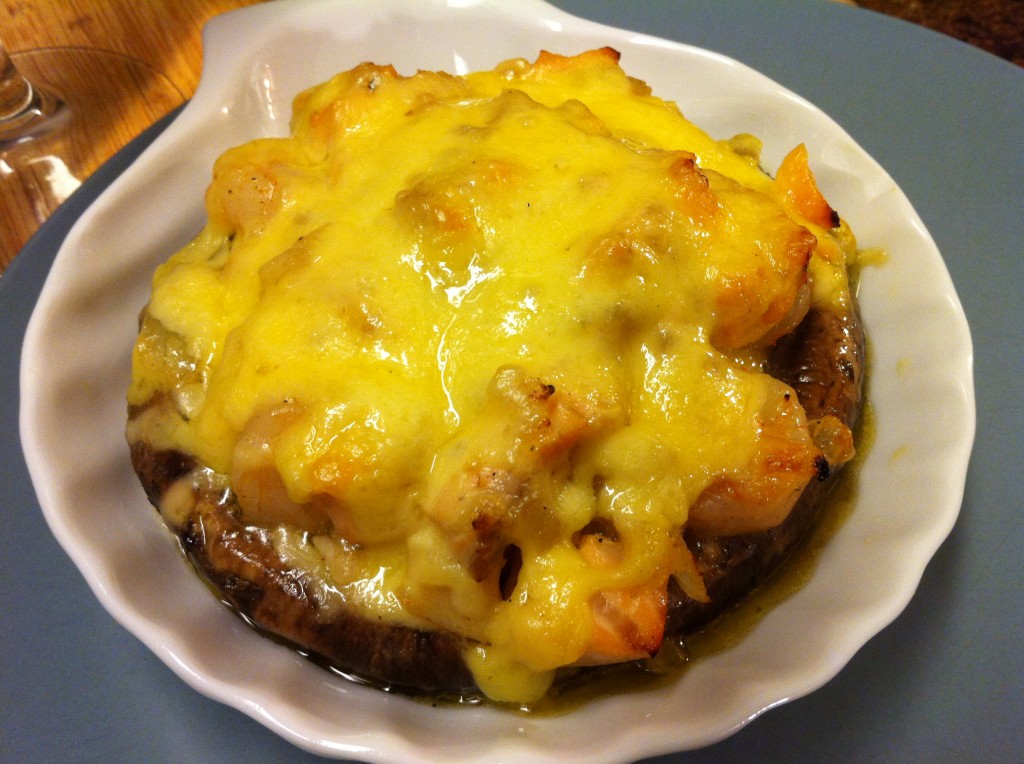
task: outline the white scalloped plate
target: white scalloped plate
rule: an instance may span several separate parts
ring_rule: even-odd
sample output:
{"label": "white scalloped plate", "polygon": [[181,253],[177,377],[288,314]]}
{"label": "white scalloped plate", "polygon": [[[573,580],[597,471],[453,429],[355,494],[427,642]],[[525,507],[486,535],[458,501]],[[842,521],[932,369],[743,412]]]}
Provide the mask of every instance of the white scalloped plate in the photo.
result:
{"label": "white scalloped plate", "polygon": [[[212,21],[206,32],[206,66],[199,91],[184,112],[82,217],[59,252],[27,332],[21,378],[23,448],[47,522],[106,608],[194,688],[250,715],[300,746],[320,753],[376,761],[561,760],[619,761],[710,744],[728,735],[774,705],[807,694],[832,678],[861,646],[899,614],[914,593],[926,564],[951,529],[959,511],[975,425],[971,341],[965,318],[939,253],[916,213],[890,177],[827,116],[787,90],[734,61],[705,51],[579,20],[536,0],[360,0],[258,5]],[[363,60],[395,64],[399,71],[481,69],[516,55],[533,59],[541,48],[569,54],[605,44],[622,51],[622,65],[715,136],[751,131],[765,140],[764,164],[773,168],[792,145],[805,141],[824,193],[851,223],[862,245],[886,247],[890,262],[867,271],[861,287],[861,307],[871,342],[871,399],[877,422],[876,440],[861,471],[855,511],[824,551],[810,583],[773,610],[735,647],[692,665],[679,680],[659,689],[599,699],[558,718],[526,717],[487,707],[437,708],[347,682],[259,636],[215,600],[186,565],[136,483],[122,435],[136,315],[147,299],[150,275],[157,264],[190,239],[204,223],[203,196],[213,161],[224,149],[254,137],[286,134],[293,94]]]}

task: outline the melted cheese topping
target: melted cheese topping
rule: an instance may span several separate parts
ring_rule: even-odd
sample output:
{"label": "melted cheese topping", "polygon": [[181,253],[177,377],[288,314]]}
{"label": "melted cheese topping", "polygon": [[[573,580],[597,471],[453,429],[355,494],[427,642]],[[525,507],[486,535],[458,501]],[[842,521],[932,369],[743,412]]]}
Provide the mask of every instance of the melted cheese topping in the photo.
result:
{"label": "melted cheese topping", "polygon": [[388,67],[364,64],[296,98],[291,137],[241,145],[219,158],[207,196],[208,226],[158,271],[136,351],[129,403],[141,405],[163,396],[172,404],[145,418],[146,440],[189,453],[230,481],[247,521],[293,529],[274,538],[279,552],[324,582],[322,599],[400,624],[451,630],[468,637],[466,659],[487,696],[527,702],[543,694],[558,667],[642,658],[660,645],[668,579],[674,575],[691,597],[705,596],[681,533],[688,521],[725,532],[777,524],[813,473],[817,452],[795,395],[759,368],[766,348],[813,300],[846,300],[844,259],[853,241],[814,224],[757,165],[756,157],[709,137],[619,68],[608,49],[568,59],[544,53],[534,65],[518,59],[464,78],[425,72],[404,78]]}

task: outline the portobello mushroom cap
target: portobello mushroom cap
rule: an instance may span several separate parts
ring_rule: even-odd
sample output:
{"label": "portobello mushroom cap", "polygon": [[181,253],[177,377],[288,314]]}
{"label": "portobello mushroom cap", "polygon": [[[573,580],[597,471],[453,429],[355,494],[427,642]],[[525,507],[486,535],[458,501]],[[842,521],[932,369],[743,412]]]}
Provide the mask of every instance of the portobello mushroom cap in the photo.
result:
{"label": "portobello mushroom cap", "polygon": [[[478,691],[462,656],[467,641],[457,634],[384,624],[344,610],[324,616],[310,592],[311,583],[303,573],[280,559],[265,529],[244,524],[236,500],[219,490],[193,489],[194,506],[173,530],[192,565],[225,602],[257,628],[352,677],[416,694],[464,696]],[[673,582],[670,586],[666,638],[697,632],[767,579],[793,554],[816,525],[824,497],[837,479],[837,469],[825,469],[810,483],[784,522],[766,531],[724,538],[689,535],[687,539],[711,599],[706,604],[687,598]],[[793,332],[779,340],[769,359],[767,372],[794,388],[809,420],[832,414],[852,429],[860,416],[864,371],[864,336],[854,307],[846,315],[815,305]],[[130,445],[133,465],[151,502],[159,508],[171,487],[200,466],[192,456],[175,451],[159,450],[139,439]],[[130,420],[141,415],[148,405],[161,405],[155,400],[129,411]]]}

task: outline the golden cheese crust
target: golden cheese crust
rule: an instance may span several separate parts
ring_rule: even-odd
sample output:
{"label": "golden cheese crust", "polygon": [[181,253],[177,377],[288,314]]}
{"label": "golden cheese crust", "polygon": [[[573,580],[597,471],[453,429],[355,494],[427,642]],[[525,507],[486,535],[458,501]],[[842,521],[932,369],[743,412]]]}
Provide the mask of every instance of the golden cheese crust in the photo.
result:
{"label": "golden cheese crust", "polygon": [[696,631],[773,573],[813,527],[822,495],[851,456],[863,381],[863,338],[845,268],[856,247],[852,235],[818,190],[802,145],[789,154],[773,179],[759,168],[749,137],[730,143],[711,139],[620,69],[616,52],[604,49],[568,58],[545,53],[533,64],[518,59],[462,78],[428,71],[404,78],[390,68],[365,64],[297,97],[291,138],[246,144],[218,159],[207,198],[209,222],[199,237],[158,270],[134,355],[128,429],[133,464],[146,490],[198,571],[250,622],[359,678],[415,692],[482,696],[518,704],[535,702],[564,673],[651,658],[666,640]]}

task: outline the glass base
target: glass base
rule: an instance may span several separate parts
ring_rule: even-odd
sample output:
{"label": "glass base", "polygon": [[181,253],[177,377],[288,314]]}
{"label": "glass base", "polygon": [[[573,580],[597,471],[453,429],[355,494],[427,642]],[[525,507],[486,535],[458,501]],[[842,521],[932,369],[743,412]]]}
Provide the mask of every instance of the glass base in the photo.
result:
{"label": "glass base", "polygon": [[[153,123],[181,104],[186,98],[169,79],[144,62],[116,53],[86,48],[46,48],[9,55],[15,66],[34,86],[30,114],[0,123],[0,221],[0,270],[6,267],[34,232],[77,187],[107,159]],[[14,136],[20,119],[22,132]]]}
{"label": "glass base", "polygon": [[60,99],[46,91],[36,87],[31,87],[27,104],[16,115],[0,120],[0,152],[17,143],[38,137],[61,127],[66,123],[69,113],[65,103]]}

